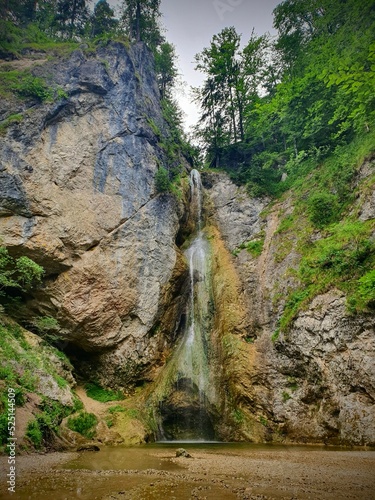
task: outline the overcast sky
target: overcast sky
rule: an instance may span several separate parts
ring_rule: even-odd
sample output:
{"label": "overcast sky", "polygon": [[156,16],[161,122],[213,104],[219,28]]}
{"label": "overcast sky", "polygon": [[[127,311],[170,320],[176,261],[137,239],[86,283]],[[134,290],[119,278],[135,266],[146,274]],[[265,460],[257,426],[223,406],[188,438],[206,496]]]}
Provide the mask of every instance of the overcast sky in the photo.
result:
{"label": "overcast sky", "polygon": [[[273,33],[272,20],[272,11],[281,0],[161,0],[162,23],[166,30],[166,37],[168,41],[174,44],[178,58],[178,66],[182,79],[185,83],[179,90],[177,94],[180,105],[184,112],[186,128],[196,123],[198,116],[198,111],[194,103],[192,103],[189,90],[191,86],[199,86],[203,80],[203,75],[194,70],[194,56],[204,48],[209,46],[212,36],[220,32],[224,27],[235,26],[237,32],[243,35],[242,39],[243,43],[247,43],[253,28],[258,36],[267,32]],[[112,4],[116,2],[112,0]]]}

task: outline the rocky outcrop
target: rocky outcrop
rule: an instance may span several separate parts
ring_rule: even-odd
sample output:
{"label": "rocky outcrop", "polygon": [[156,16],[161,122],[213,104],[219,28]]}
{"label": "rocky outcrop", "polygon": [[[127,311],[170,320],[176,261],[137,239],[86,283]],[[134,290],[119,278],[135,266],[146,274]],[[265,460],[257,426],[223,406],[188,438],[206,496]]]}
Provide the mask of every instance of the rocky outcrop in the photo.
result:
{"label": "rocky outcrop", "polygon": [[[230,341],[230,366],[226,381],[231,393],[227,412],[237,412],[238,426],[232,425],[232,438],[258,441],[271,440],[275,441],[322,442],[334,444],[375,445],[375,343],[373,314],[350,315],[346,306],[346,298],[343,292],[334,289],[315,297],[305,310],[301,310],[287,332],[277,338],[274,334],[288,294],[296,285],[296,278],[292,270],[298,267],[300,259],[293,234],[282,234],[278,229],[282,218],[293,212],[292,198],[287,198],[266,211],[264,217],[259,217],[267,201],[250,199],[242,188],[235,187],[223,174],[209,174],[205,179],[205,186],[211,200],[211,220],[219,227],[228,251],[236,249],[232,261],[240,281],[240,288],[235,299],[239,304],[239,296],[245,303],[246,319],[242,319],[237,330],[233,329]],[[373,183],[366,182],[353,209],[362,221],[372,219]],[[260,256],[251,255],[241,243],[262,238],[263,250]],[[362,179],[371,179],[373,164],[367,163],[360,171]]]}
{"label": "rocky outcrop", "polygon": [[261,212],[267,205],[268,200],[254,199],[250,199],[247,194],[244,186],[237,187],[225,174],[220,174],[204,172],[202,175],[203,186],[209,191],[210,197],[214,207],[215,217],[221,232],[226,242],[228,249],[232,251],[256,235],[261,231],[262,223],[260,216]]}
{"label": "rocky outcrop", "polygon": [[291,438],[303,438],[305,434],[311,439],[334,442],[341,442],[362,445],[375,443],[375,342],[373,317],[368,316],[356,317],[348,316],[345,297],[340,291],[333,291],[316,297],[307,310],[300,313],[295,321],[287,338],[276,342],[276,348],[279,371],[294,381],[290,390],[286,379],[285,396],[275,404],[275,418],[286,423],[284,431]]}
{"label": "rocky outcrop", "polygon": [[156,127],[166,138],[168,130],[162,116],[151,54],[143,44],[137,44],[129,49],[120,43],[112,43],[90,54],[78,49],[66,60],[47,63],[32,69],[34,75],[45,77],[51,85],[62,89],[68,97],[53,104],[36,105],[31,102],[23,105],[23,121],[10,127],[1,148],[0,229],[2,241],[13,255],[27,255],[45,268],[46,278],[42,287],[27,305],[24,319],[40,315],[54,316],[60,324],[63,344],[71,349],[78,361],[90,359],[90,375],[106,383],[125,385],[145,373],[156,363],[168,341],[160,331],[156,336],[153,327],[161,320],[168,301],[178,293],[171,288],[181,286],[178,278],[186,270],[175,244],[182,207],[173,196],[156,194],[154,179],[159,164],[165,164],[166,158],[153,131]]}

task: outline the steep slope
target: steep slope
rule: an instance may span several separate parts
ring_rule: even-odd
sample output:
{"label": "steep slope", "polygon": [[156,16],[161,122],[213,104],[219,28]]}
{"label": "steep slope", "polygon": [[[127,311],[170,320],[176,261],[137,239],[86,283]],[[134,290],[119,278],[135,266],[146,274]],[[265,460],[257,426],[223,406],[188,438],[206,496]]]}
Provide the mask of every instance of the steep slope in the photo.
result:
{"label": "steep slope", "polygon": [[[231,394],[229,410],[237,409],[237,439],[313,442],[359,445],[374,445],[375,441],[375,370],[374,313],[369,310],[357,313],[350,312],[345,292],[328,283],[325,289],[294,309],[294,315],[280,332],[280,327],[293,297],[293,292],[302,288],[298,271],[304,257],[300,241],[308,235],[311,255],[316,247],[335,231],[335,226],[327,231],[307,230],[306,214],[295,215],[294,224],[289,223],[298,199],[289,191],[278,204],[269,205],[267,200],[249,199],[244,188],[235,186],[224,174],[205,173],[204,183],[211,200],[211,219],[219,227],[227,248],[232,254],[232,263],[241,283],[238,295],[245,304],[247,319],[230,331],[231,352],[229,358],[231,366],[227,368],[227,381]],[[358,193],[354,203],[346,210],[347,217],[369,225],[369,242],[374,241],[374,162],[372,158],[359,167],[352,190]],[[231,297],[216,296],[221,303],[219,309],[227,307]],[[340,224],[343,228],[348,222],[342,219]],[[340,240],[342,245],[351,246],[344,240]]]}

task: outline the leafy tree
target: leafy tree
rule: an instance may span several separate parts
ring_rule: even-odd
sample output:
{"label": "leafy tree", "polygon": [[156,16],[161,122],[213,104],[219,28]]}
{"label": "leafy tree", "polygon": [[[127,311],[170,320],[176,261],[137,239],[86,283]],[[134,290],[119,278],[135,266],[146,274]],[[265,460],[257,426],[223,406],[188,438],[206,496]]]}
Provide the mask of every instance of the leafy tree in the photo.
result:
{"label": "leafy tree", "polygon": [[160,0],[123,0],[122,9],[122,20],[131,40],[138,42],[142,41],[146,43],[151,47],[157,47],[163,40],[160,30],[159,24],[160,12]]}
{"label": "leafy tree", "polygon": [[177,71],[175,63],[176,57],[174,46],[168,42],[164,42],[157,47],[154,52],[155,60],[155,68],[161,96],[163,98],[171,96],[171,90],[177,76]]}
{"label": "leafy tree", "polygon": [[155,180],[155,185],[157,192],[161,193],[166,192],[170,190],[171,185],[168,172],[164,167],[160,167],[156,173]]}
{"label": "leafy tree", "polygon": [[241,73],[237,80],[236,92],[241,133],[241,139],[245,140],[245,123],[246,117],[251,113],[255,106],[259,102],[259,98],[266,75],[268,76],[267,82],[269,87],[273,87],[277,75],[267,66],[267,62],[269,43],[268,35],[257,36],[253,30],[248,42],[240,54],[241,62],[240,69]]}
{"label": "leafy tree", "polygon": [[[234,28],[226,28],[214,36],[209,47],[196,56],[197,68],[205,73],[207,77],[201,89],[196,90],[196,98],[199,102],[202,110],[198,133],[206,147],[208,163],[218,167],[222,158],[234,162],[236,157],[243,157],[243,152],[246,148],[238,144],[245,141],[246,135],[247,123],[250,123],[249,117],[259,100],[263,76],[266,72],[267,52],[269,43],[267,36],[257,37],[253,31],[250,40],[241,52],[240,45],[241,38],[236,32]],[[241,152],[237,155],[231,145],[237,143]],[[225,148],[229,148],[226,154]]]}
{"label": "leafy tree", "polygon": [[19,23],[23,24],[34,19],[38,5],[38,2],[35,0],[0,0],[0,8],[1,18],[4,19],[14,20]]}
{"label": "leafy tree", "polygon": [[44,272],[43,268],[27,257],[23,256],[16,258],[11,257],[6,247],[2,246],[0,248],[0,296],[5,296],[7,291],[13,290],[24,291],[28,291],[36,284],[40,283]]}
{"label": "leafy tree", "polygon": [[214,35],[208,48],[204,48],[202,52],[196,55],[197,69],[206,74],[208,78],[205,83],[201,103],[204,113],[208,113],[211,119],[215,114],[218,118],[217,122],[228,128],[229,136],[236,143],[241,133],[239,123],[237,100],[237,91],[239,83],[240,69],[238,60],[240,41],[240,37],[237,33],[234,27],[223,29],[219,34]]}
{"label": "leafy tree", "polygon": [[106,0],[100,0],[96,3],[93,14],[91,18],[91,22],[92,26],[91,35],[95,37],[96,36],[113,31],[118,25],[118,20],[114,16],[114,12]]}
{"label": "leafy tree", "polygon": [[58,0],[57,5],[57,12],[55,18],[55,23],[58,31],[59,31],[63,34],[67,34],[69,38],[72,38],[74,34],[83,34],[86,23],[89,17],[89,12],[86,4],[86,0]]}
{"label": "leafy tree", "polygon": [[230,141],[227,124],[227,119],[224,114],[222,108],[223,102],[220,98],[221,94],[220,88],[216,87],[215,83],[213,78],[208,78],[201,89],[195,89],[195,100],[199,101],[202,111],[201,116],[196,129],[196,134],[206,148],[207,158],[209,164],[218,168],[220,165],[221,154],[223,149]]}
{"label": "leafy tree", "polygon": [[375,46],[374,42],[375,22],[375,11],[372,0],[283,0],[274,11],[274,25],[278,31],[278,39],[271,44],[267,36],[258,37],[252,32],[249,40],[241,52],[235,31],[229,28],[214,36],[210,46],[197,55],[198,68],[206,74],[206,79],[196,95],[201,107],[199,135],[206,149],[206,160],[209,165],[226,167],[236,181],[264,187],[270,181],[269,192],[273,190],[280,168],[297,168],[301,157],[316,157],[329,154],[340,144],[348,142],[358,133],[368,133],[375,127]]}

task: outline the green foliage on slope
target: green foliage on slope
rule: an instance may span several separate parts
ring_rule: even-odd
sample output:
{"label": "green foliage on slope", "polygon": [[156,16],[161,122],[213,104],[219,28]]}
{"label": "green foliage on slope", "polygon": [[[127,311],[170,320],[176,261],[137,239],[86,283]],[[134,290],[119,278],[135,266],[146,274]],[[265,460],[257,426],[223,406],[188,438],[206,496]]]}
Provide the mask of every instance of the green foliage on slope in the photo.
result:
{"label": "green foliage on slope", "polygon": [[77,416],[69,417],[67,424],[69,429],[79,433],[88,439],[92,439],[95,435],[95,427],[98,422],[97,417],[93,414],[82,410]]}
{"label": "green foliage on slope", "polygon": [[7,292],[11,290],[27,291],[31,289],[33,285],[40,283],[44,272],[43,268],[29,258],[25,256],[14,258],[10,255],[6,247],[0,245],[0,297],[6,296]]}
{"label": "green foliage on slope", "polygon": [[[346,294],[348,311],[352,313],[374,311],[374,291],[375,243],[373,237],[375,223],[373,219],[363,220],[358,219],[363,197],[374,189],[375,181],[375,173],[362,179],[358,175],[358,170],[367,158],[372,158],[375,151],[375,140],[374,133],[370,133],[336,149],[335,153],[313,168],[309,168],[309,173],[295,181],[291,189],[286,195],[292,200],[294,207],[293,213],[282,217],[277,233],[278,237],[276,260],[280,263],[293,247],[300,257],[298,269],[288,269],[288,273],[295,278],[297,285],[290,289],[280,321],[280,329],[286,331],[299,311],[308,305],[315,296],[336,287]],[[285,244],[287,249],[283,251]]]}
{"label": "green foliage on slope", "polygon": [[[247,185],[250,194],[259,195],[265,194],[278,195],[290,187],[293,180],[303,177],[303,168],[314,168],[343,145],[348,144],[357,136],[362,136],[374,130],[375,120],[375,46],[374,42],[375,12],[371,0],[351,0],[334,2],[323,0],[318,2],[285,0],[274,9],[274,25],[278,32],[277,41],[273,42],[266,36],[252,34],[242,50],[239,37],[234,28],[226,28],[212,39],[210,46],[197,55],[197,68],[205,74],[205,82],[196,94],[202,110],[198,133],[205,148],[207,166],[225,168],[236,182]],[[335,212],[335,201],[328,192],[321,192],[320,203],[331,204],[330,211]],[[288,183],[281,183],[282,172],[290,176]],[[317,197],[314,206],[319,204]],[[330,220],[319,222],[325,224]]]}
{"label": "green foliage on slope", "polygon": [[44,381],[48,381],[49,387],[57,389],[68,386],[68,382],[62,377],[64,371],[70,371],[72,368],[68,360],[56,349],[36,339],[37,337],[24,330],[14,322],[4,317],[0,317],[0,385],[2,389],[0,400],[0,446],[5,444],[9,436],[7,420],[7,392],[8,388],[14,389],[16,406],[24,406],[29,398],[30,393],[34,393],[41,400],[34,412],[34,419],[30,420],[27,430],[26,435],[37,448],[51,445],[54,434],[58,434],[58,427],[64,417],[76,410],[80,406],[77,399],[70,407],[48,397],[43,393]]}

